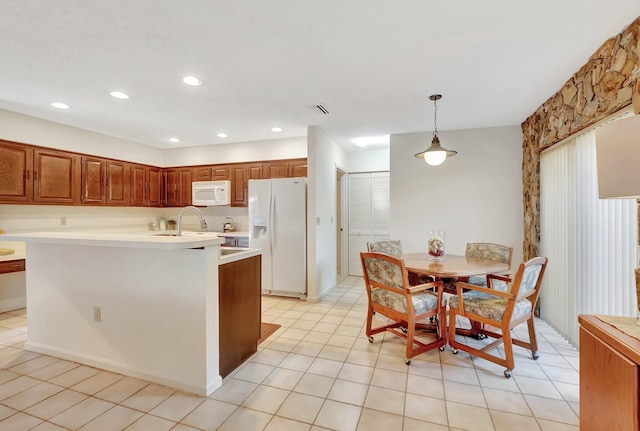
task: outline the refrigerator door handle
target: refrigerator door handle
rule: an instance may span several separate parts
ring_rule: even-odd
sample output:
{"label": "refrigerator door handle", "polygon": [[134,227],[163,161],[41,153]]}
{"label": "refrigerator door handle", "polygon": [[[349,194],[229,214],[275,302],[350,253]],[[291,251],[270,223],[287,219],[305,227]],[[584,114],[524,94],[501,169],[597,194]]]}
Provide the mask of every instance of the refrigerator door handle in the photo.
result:
{"label": "refrigerator door handle", "polygon": [[268,229],[270,230],[269,237],[270,255],[273,257],[275,238],[275,222],[274,218],[275,214],[275,197],[272,190],[269,194],[269,224]]}

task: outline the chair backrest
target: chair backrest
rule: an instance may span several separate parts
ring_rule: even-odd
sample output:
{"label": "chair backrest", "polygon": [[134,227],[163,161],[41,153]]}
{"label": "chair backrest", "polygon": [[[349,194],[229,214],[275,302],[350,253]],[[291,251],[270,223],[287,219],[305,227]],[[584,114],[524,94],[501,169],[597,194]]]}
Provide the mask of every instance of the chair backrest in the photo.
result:
{"label": "chair backrest", "polygon": [[467,243],[465,256],[470,257],[494,261],[498,262],[507,263],[510,269],[512,259],[513,247],[510,247],[498,244],[490,243]]}
{"label": "chair backrest", "polygon": [[403,260],[395,258],[387,254],[375,252],[370,252],[366,253],[362,252],[360,253],[365,283],[368,290],[372,287],[376,287],[381,285],[390,287],[402,291],[398,293],[405,292],[405,287],[408,286],[407,273]]}
{"label": "chair backrest", "polygon": [[520,264],[509,290],[518,298],[529,297],[530,301],[535,305],[539,294],[541,284],[548,260],[546,257],[535,257],[525,262]]}
{"label": "chair backrest", "polygon": [[369,252],[376,252],[391,255],[403,254],[401,242],[398,240],[377,240],[379,241],[367,242],[367,248]]}

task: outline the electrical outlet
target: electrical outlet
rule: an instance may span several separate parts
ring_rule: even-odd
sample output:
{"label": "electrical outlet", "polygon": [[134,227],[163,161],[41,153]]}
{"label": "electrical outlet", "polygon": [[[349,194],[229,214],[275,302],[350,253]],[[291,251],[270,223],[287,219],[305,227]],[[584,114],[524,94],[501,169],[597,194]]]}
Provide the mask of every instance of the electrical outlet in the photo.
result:
{"label": "electrical outlet", "polygon": [[101,322],[101,308],[96,306],[94,306],[93,309],[93,318],[94,322]]}
{"label": "electrical outlet", "polygon": [[67,222],[67,218],[65,217],[60,217],[60,225],[62,226],[66,226]]}

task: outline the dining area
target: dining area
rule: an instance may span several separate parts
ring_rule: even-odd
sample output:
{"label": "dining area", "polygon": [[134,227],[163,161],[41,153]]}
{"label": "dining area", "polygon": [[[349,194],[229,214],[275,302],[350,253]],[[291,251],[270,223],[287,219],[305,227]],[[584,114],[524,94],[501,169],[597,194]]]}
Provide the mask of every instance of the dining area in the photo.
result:
{"label": "dining area", "polygon": [[[374,335],[390,333],[406,341],[405,364],[410,365],[413,357],[437,348],[443,353],[448,346],[451,354],[457,355],[460,350],[503,367],[503,376],[510,379],[515,366],[513,346],[528,349],[530,358],[535,361],[539,356],[534,319],[535,309],[547,263],[547,257],[535,257],[519,264],[513,272],[511,266],[513,247],[488,242],[467,243],[464,255],[444,253],[444,231],[429,231],[427,235],[427,252],[404,253],[400,240],[380,240],[367,243],[367,251],[360,254],[368,302],[365,333],[370,343],[375,343]],[[527,327],[528,340],[512,337],[512,330],[521,324]],[[380,325],[380,316],[387,320]],[[425,334],[429,334],[428,341],[423,340]]]}

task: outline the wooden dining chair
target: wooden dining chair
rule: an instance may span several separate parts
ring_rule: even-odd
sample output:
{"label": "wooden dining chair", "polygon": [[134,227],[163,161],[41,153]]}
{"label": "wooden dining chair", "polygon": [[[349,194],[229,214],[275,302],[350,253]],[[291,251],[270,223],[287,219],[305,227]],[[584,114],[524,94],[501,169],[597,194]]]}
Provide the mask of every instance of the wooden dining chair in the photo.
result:
{"label": "wooden dining chair", "polygon": [[[533,359],[538,360],[538,348],[534,324],[534,309],[539,295],[541,283],[547,263],[547,257],[535,257],[521,264],[512,280],[507,277],[491,274],[487,276],[488,286],[484,287],[458,281],[456,295],[449,298],[449,343],[454,354],[462,350],[505,367],[504,376],[509,378],[514,367],[513,344],[531,350]],[[481,349],[474,348],[455,339],[455,325],[457,316],[465,317],[480,324],[479,334],[496,339]],[[511,331],[514,327],[525,322],[528,326],[529,342],[512,338]],[[504,346],[505,358],[488,353],[502,342]],[[497,290],[493,288],[496,280],[506,283],[507,290]]]}
{"label": "wooden dining chair", "polygon": [[[367,248],[369,252],[376,252],[391,255],[401,255],[403,251],[402,245],[400,240],[379,240],[371,242],[367,242]],[[408,279],[410,285],[418,285],[435,281],[434,278],[428,275],[417,273],[412,271],[408,271]]]}
{"label": "wooden dining chair", "polygon": [[[513,251],[513,247],[491,243],[467,243],[466,247],[465,256],[475,258],[505,263],[511,268],[511,264]],[[486,275],[470,276],[467,283],[487,287],[487,282]],[[501,276],[506,274],[497,274]]]}
{"label": "wooden dining chair", "polygon": [[[443,303],[442,282],[435,282],[414,286],[410,286],[408,282],[407,271],[403,260],[383,253],[365,252],[360,254],[368,300],[366,328],[366,332],[369,342],[374,343],[373,335],[388,332],[406,340],[405,362],[409,366],[413,357],[424,352],[437,348],[443,351],[447,341],[446,336],[446,308]],[[417,322],[431,317],[435,317],[435,340],[430,342],[423,342],[415,338]],[[387,318],[391,321],[379,327],[373,327],[373,319],[374,312]],[[402,331],[406,327],[406,333]]]}

